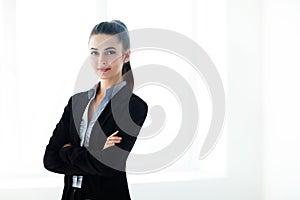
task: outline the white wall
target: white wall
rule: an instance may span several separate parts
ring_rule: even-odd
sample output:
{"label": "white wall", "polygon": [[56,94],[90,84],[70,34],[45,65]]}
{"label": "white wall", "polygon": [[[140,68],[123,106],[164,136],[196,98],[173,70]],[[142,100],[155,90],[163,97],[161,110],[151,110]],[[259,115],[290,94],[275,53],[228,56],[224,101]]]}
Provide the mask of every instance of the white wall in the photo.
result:
{"label": "white wall", "polygon": [[264,184],[266,200],[296,200],[300,199],[300,156],[299,158],[300,147],[299,143],[300,137],[299,119],[300,107],[300,96],[299,89],[300,81],[299,77],[300,73],[300,62],[299,58],[300,46],[300,2],[295,0],[266,0],[264,4],[264,86],[264,101],[265,127],[264,131],[265,135],[264,142],[264,176],[265,180]]}
{"label": "white wall", "polygon": [[228,139],[227,148],[227,174],[224,178],[204,179],[193,181],[153,184],[144,184],[134,185],[132,189],[135,199],[184,199],[197,200],[201,199],[210,200],[258,200],[263,199],[263,154],[262,147],[263,125],[263,96],[262,37],[262,2],[258,0],[249,0],[245,1],[235,0],[229,0],[227,6],[227,28],[228,32],[227,67],[227,120],[226,118]]}

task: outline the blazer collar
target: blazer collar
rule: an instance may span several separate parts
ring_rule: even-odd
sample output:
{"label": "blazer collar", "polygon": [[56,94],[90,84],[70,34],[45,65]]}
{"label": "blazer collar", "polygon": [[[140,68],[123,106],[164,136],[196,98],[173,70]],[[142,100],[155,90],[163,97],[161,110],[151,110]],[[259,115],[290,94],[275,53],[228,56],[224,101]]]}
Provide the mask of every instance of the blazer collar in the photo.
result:
{"label": "blazer collar", "polygon": [[[103,126],[108,118],[112,113],[112,108],[114,111],[118,111],[122,110],[126,108],[126,105],[128,108],[130,98],[132,94],[132,92],[131,88],[129,84],[125,84],[110,100],[98,118],[98,122],[99,122],[101,126]],[[72,111],[74,122],[77,132],[79,132],[80,128],[80,123],[85,109],[88,104],[89,100],[88,96],[88,92],[86,92],[81,95],[75,99],[73,99],[72,106]]]}

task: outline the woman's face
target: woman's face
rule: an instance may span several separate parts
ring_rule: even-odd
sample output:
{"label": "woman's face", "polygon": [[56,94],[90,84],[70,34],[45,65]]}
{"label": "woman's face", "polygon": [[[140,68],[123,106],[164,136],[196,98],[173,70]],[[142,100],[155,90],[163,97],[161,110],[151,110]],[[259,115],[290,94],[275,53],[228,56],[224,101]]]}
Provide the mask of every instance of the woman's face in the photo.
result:
{"label": "woman's face", "polygon": [[129,61],[130,54],[129,50],[125,52],[124,51],[121,43],[116,36],[105,34],[97,34],[91,36],[89,43],[90,57],[91,63],[97,74],[101,79],[106,79],[119,80],[122,76],[122,67],[124,63]]}

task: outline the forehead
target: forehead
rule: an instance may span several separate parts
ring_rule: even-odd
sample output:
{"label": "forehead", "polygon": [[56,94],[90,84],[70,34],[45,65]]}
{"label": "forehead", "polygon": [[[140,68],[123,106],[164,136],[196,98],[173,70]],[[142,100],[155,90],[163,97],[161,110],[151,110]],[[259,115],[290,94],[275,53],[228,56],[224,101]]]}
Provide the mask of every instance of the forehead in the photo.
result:
{"label": "forehead", "polygon": [[100,34],[95,34],[97,35],[92,35],[89,42],[89,48],[96,48],[100,50],[109,47],[121,48],[121,41],[120,43],[116,35]]}

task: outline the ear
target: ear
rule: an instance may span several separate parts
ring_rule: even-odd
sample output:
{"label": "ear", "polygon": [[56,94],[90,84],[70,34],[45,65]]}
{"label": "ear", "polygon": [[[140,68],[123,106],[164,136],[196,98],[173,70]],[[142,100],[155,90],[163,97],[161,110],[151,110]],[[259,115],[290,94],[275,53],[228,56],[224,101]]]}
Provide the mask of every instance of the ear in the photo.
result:
{"label": "ear", "polygon": [[130,52],[130,50],[126,50],[126,52],[124,54],[125,58],[124,56],[124,63],[126,63],[130,61],[131,50]]}

